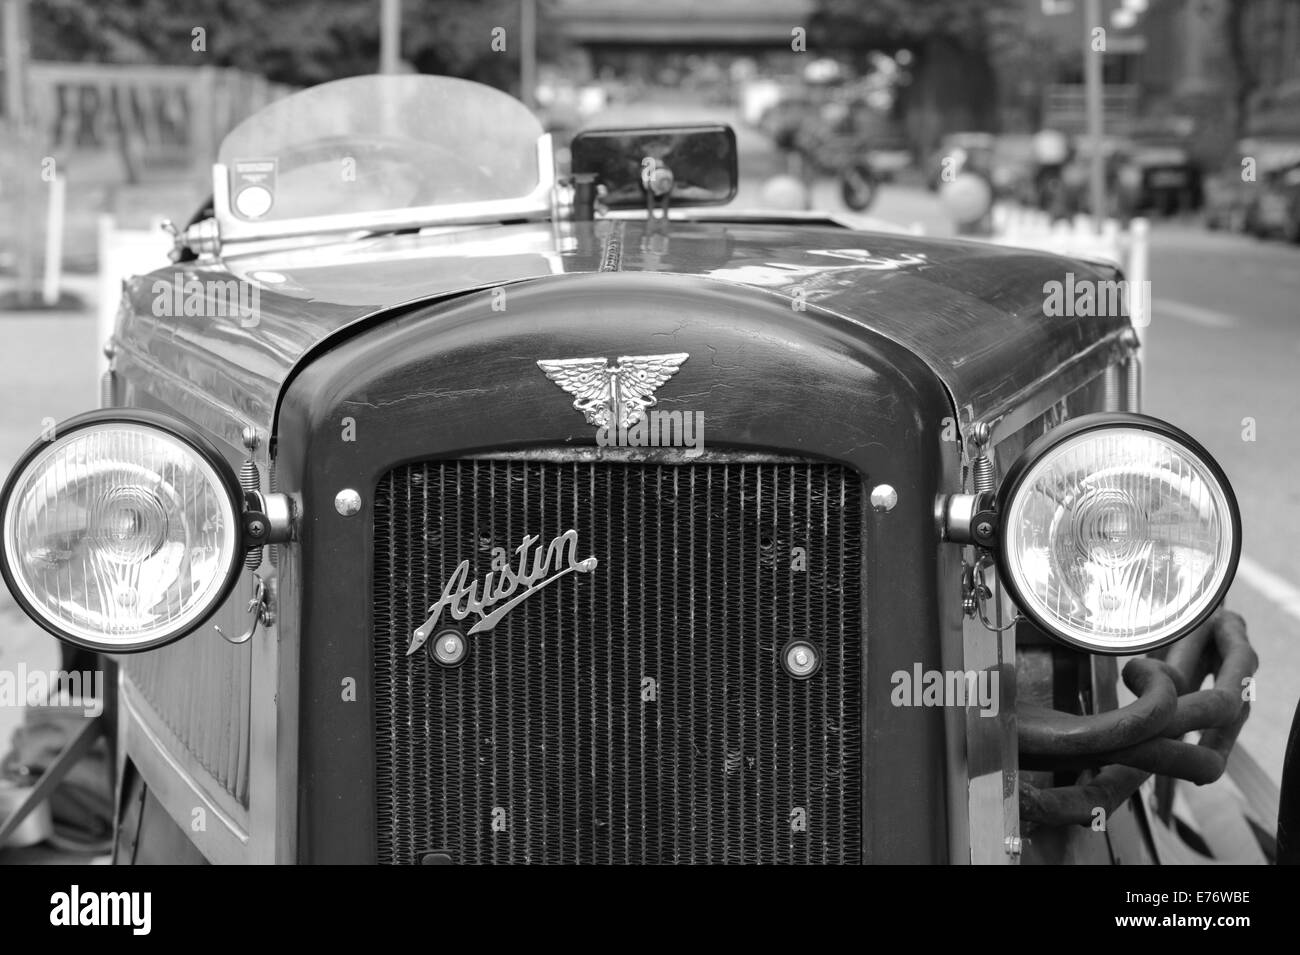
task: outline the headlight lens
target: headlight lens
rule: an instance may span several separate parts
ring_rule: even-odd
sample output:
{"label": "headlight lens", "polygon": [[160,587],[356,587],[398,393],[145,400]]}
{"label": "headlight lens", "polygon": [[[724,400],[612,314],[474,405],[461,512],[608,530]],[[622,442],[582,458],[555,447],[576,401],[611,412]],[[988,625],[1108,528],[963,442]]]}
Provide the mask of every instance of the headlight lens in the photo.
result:
{"label": "headlight lens", "polygon": [[28,456],[11,477],[4,499],[3,556],[5,575],[14,593],[33,617],[62,638],[104,652],[126,652],[160,645],[191,631],[227,596],[242,559],[240,513],[231,477],[213,452],[207,453],[168,429],[141,422],[115,420],[77,424]]}
{"label": "headlight lens", "polygon": [[1095,652],[1132,653],[1145,651],[1178,639],[1216,608],[1234,575],[1240,544],[1240,520],[1228,483],[1210,457],[1181,432],[1154,419],[1132,416],[1089,416],[1105,420],[1090,428],[1085,418],[1062,430],[1073,433],[1026,452],[1027,463],[1010,472],[1001,512],[1001,568],[1023,612],[1054,635]]}

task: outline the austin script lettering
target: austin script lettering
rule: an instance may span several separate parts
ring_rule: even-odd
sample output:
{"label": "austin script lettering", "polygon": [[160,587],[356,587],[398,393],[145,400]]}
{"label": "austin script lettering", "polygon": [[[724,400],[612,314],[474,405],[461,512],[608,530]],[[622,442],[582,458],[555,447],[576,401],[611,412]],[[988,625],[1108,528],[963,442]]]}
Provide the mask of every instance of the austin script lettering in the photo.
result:
{"label": "austin script lettering", "polygon": [[480,618],[467,633],[472,634],[492,630],[502,617],[518,604],[542,588],[574,571],[588,573],[597,567],[597,558],[577,559],[578,538],[576,530],[568,530],[552,540],[547,547],[532,550],[541,538],[527,534],[515,551],[517,562],[513,568],[508,565],[488,573],[481,581],[469,581],[470,565],[468,560],[461,561],[445,585],[439,600],[430,607],[428,619],[413,633],[407,656],[419,650],[433,633],[444,611],[448,611],[454,620],[461,621],[472,614]]}

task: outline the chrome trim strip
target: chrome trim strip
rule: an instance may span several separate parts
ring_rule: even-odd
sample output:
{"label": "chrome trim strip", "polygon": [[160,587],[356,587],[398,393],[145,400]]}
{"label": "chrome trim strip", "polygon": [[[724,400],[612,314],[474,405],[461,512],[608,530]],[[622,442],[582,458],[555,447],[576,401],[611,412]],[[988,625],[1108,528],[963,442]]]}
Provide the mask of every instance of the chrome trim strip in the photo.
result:
{"label": "chrome trim strip", "polygon": [[[968,742],[978,758],[972,760],[970,784],[971,855],[973,864],[1019,865],[1020,853],[1009,848],[1012,841],[1018,847],[1020,843],[1015,629],[1011,627],[999,633],[990,633],[978,619],[968,619],[966,630],[966,669],[996,668],[999,675],[999,709],[997,717],[989,718],[970,708],[966,712]],[[1016,612],[995,574],[993,582],[995,619],[994,626],[1004,627],[1012,620]]]}
{"label": "chrome trim strip", "polygon": [[[947,784],[949,807],[949,861],[953,864],[1006,865],[1019,863],[1019,856],[1007,850],[1011,840],[1019,838],[1018,757],[1015,712],[1015,629],[993,635],[975,618],[962,616],[959,644],[950,637],[942,643],[942,664],[945,669],[971,671],[988,670],[998,672],[999,711],[995,717],[984,717],[977,706],[943,709],[948,751]],[[1001,626],[1013,611],[995,580],[995,625]],[[965,548],[965,560],[974,561],[973,549]]]}
{"label": "chrome trim strip", "polygon": [[300,549],[292,544],[285,547],[279,562],[262,570],[272,587],[274,620],[254,638],[250,703],[249,775],[249,823],[253,863],[290,864],[297,862],[300,602],[283,600],[280,594],[303,594],[300,578]]}

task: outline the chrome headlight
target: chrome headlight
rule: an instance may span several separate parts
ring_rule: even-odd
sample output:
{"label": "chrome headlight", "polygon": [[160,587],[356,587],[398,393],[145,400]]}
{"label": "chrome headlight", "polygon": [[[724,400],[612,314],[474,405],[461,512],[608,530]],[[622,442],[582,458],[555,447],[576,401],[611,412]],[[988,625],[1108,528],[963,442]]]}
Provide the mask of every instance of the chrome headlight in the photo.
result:
{"label": "chrome headlight", "polygon": [[1157,419],[1133,414],[1092,414],[1073,420],[1033,443],[1007,473],[998,496],[1000,574],[1023,613],[1050,635],[1096,653],[1139,653],[1173,642],[1202,622],[1220,603],[1235,574],[1240,549],[1241,527],[1237,504],[1224,473],[1204,449],[1183,432]]}
{"label": "chrome headlight", "polygon": [[79,416],[58,427],[52,440],[38,442],[19,460],[0,495],[3,518],[0,569],[14,597],[32,618],[61,639],[101,652],[118,653],[149,649],[176,640],[200,626],[231,592],[243,562],[241,514],[243,497],[230,465],[198,433],[160,414],[117,410]]}

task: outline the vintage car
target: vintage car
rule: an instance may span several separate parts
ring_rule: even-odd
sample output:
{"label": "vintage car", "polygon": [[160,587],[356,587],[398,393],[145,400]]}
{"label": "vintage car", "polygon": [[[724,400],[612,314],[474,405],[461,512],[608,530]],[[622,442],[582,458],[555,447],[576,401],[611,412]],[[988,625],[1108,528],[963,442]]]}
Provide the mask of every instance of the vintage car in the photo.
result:
{"label": "vintage car", "polygon": [[[0,567],[17,602],[45,629],[117,666],[110,720],[119,765],[116,860],[231,863],[881,863],[1154,862],[1212,853],[1175,809],[1176,781],[1210,784],[1234,761],[1256,663],[1241,618],[1221,608],[1241,550],[1241,523],[1231,487],[1208,453],[1176,426],[1139,414],[1139,348],[1114,267],[972,242],[857,231],[819,215],[709,210],[736,192],[735,138],[727,126],[587,131],[571,142],[572,176],[556,182],[550,139],[521,103],[460,79],[407,75],[342,79],[276,101],[231,131],[218,152],[211,207],[175,235],[174,264],[125,281],[100,408],[42,435],[5,482]],[[1254,819],[1267,852],[1275,820]]]}

